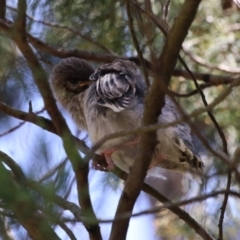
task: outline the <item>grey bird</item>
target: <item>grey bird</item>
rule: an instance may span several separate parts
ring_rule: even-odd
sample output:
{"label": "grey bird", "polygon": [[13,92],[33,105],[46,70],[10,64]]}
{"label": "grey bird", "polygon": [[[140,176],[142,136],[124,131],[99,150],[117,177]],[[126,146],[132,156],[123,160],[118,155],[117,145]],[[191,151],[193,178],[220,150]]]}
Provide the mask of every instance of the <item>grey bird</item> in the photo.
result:
{"label": "grey bird", "polygon": [[[132,61],[117,59],[113,63],[102,65],[94,70],[87,62],[78,58],[72,57],[63,60],[53,68],[50,78],[51,85],[55,96],[62,106],[68,111],[79,128],[87,131],[92,144],[96,143],[104,137],[110,134],[120,131],[127,131],[140,126],[144,108],[144,99],[147,90],[143,76],[137,66]],[[162,169],[166,169],[184,173],[189,172],[199,172],[203,169],[204,165],[198,153],[193,146],[189,125],[182,123],[166,128],[157,130],[157,137],[158,143],[155,149],[151,163],[147,173],[147,177],[153,177],[164,178]],[[110,140],[104,143],[96,152],[105,156],[110,169],[115,165],[127,173],[135,158],[138,150],[139,135],[135,134]],[[159,123],[168,123],[176,120],[181,117],[170,97],[165,96],[165,104],[159,117]]]}

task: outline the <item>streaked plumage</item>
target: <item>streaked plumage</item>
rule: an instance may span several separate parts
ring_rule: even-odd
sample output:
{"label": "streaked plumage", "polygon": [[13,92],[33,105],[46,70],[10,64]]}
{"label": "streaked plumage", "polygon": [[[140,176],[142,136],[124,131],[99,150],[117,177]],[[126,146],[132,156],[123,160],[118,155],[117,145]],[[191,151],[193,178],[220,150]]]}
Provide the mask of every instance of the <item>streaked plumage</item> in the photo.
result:
{"label": "streaked plumage", "polygon": [[[146,87],[144,79],[140,71],[134,63],[126,60],[116,60],[112,63],[101,66],[94,71],[88,63],[83,60],[76,58],[69,58],[64,60],[54,67],[51,77],[52,88],[57,99],[62,105],[72,116],[78,127],[87,131],[92,142],[94,144],[105,136],[118,131],[126,131],[132,129],[141,125],[141,119],[143,112]],[[159,167],[180,172],[185,172],[195,170],[201,170],[203,167],[203,163],[193,145],[189,127],[184,123],[164,129],[159,129],[157,132],[158,141],[150,168],[147,176],[162,177],[162,173]],[[125,146],[110,155],[115,165],[127,172],[132,164],[138,149],[138,144]],[[169,97],[165,97],[165,105],[159,118],[159,122],[164,123],[171,122],[179,118],[179,114]],[[98,154],[120,145],[136,140],[137,135],[134,135],[110,140],[103,145],[98,151]]]}

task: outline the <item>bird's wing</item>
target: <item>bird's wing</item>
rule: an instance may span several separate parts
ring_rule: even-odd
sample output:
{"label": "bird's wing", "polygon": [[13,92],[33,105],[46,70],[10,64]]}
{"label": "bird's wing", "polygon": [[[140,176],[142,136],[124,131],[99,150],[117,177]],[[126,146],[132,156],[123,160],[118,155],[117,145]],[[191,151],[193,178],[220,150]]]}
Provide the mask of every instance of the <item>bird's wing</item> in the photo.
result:
{"label": "bird's wing", "polygon": [[102,106],[110,108],[115,112],[119,112],[130,106],[132,99],[135,98],[137,92],[139,87],[136,83],[142,78],[140,72],[134,63],[128,61],[122,60],[118,60],[110,64],[106,64],[102,66],[97,68],[94,73],[90,76],[90,80],[96,81],[96,89],[97,103]]}
{"label": "bird's wing", "polygon": [[[193,144],[189,126],[184,123],[180,123],[175,126],[161,130],[162,129],[158,130],[159,146],[156,146],[160,149],[160,153],[166,154],[171,162],[174,164],[174,162],[176,163],[175,167],[181,167],[187,166],[188,169],[194,169],[198,170],[203,169],[204,165],[200,157]],[[165,104],[162,110],[162,113],[159,118],[159,123],[166,123],[174,121],[181,117],[175,105],[169,97],[165,97]],[[166,162],[167,165],[170,162]]]}
{"label": "bird's wing", "polygon": [[188,140],[190,139],[187,139],[178,135],[175,139],[176,147],[177,145],[180,154],[179,157],[179,161],[182,163],[187,163],[191,169],[202,170],[204,166],[204,165],[198,153],[195,149],[192,143],[193,142]]}

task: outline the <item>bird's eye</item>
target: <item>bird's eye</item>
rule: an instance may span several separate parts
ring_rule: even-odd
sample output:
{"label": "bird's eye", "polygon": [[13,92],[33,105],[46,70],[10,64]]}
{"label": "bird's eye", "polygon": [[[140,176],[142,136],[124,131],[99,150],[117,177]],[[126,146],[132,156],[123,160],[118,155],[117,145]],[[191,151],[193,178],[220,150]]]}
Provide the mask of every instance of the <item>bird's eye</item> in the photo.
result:
{"label": "bird's eye", "polygon": [[68,79],[68,82],[72,84],[75,84],[77,82],[76,79]]}

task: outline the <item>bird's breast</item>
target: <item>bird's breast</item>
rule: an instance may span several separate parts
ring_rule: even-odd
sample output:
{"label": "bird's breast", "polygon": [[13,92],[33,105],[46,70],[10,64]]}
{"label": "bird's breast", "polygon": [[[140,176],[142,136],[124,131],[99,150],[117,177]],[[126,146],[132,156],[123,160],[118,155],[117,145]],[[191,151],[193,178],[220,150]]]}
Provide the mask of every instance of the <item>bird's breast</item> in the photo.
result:
{"label": "bird's breast", "polygon": [[[102,112],[97,109],[92,109],[92,111],[88,113],[87,118],[88,131],[90,139],[93,145],[98,142],[98,141],[111,134],[121,131],[127,131],[139,126],[141,118],[137,116],[136,120],[135,117],[131,112],[132,111],[116,113],[112,111],[107,109],[106,112]],[[132,139],[136,137],[136,135],[125,136],[111,139],[104,143],[98,150],[98,152],[111,148],[124,142]]]}

